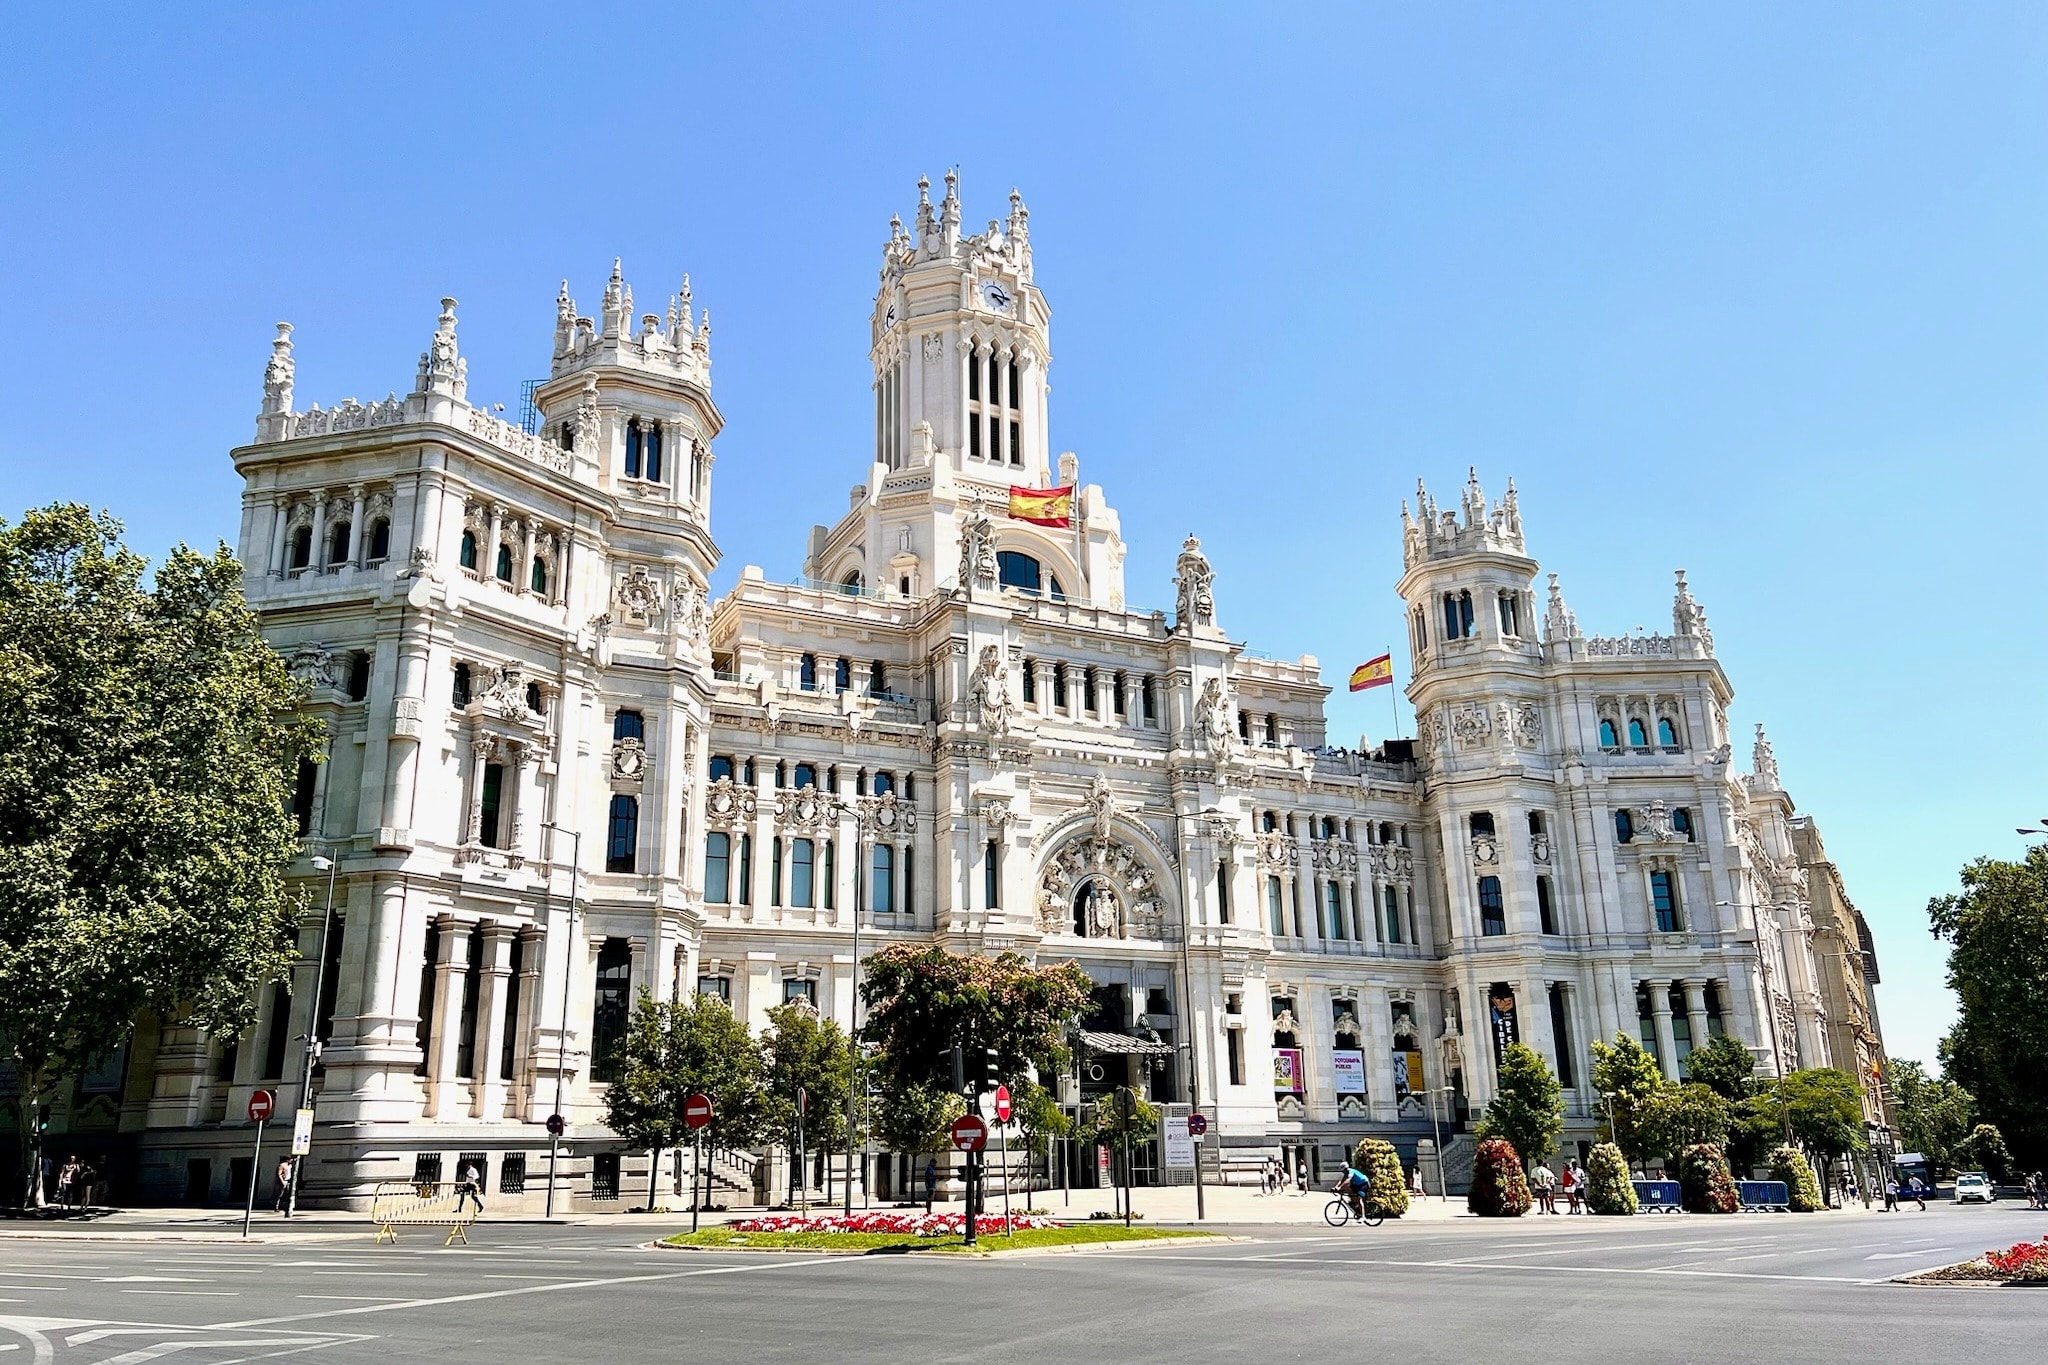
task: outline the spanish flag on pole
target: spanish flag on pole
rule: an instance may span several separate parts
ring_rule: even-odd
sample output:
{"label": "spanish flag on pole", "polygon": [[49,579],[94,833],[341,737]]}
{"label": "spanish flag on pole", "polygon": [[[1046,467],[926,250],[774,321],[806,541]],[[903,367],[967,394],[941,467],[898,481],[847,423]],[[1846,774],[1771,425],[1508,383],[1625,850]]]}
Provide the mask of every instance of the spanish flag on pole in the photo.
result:
{"label": "spanish flag on pole", "polygon": [[1011,486],[1009,490],[1008,517],[1050,527],[1064,528],[1071,525],[1073,485],[1036,489]]}
{"label": "spanish flag on pole", "polygon": [[1384,685],[1391,685],[1393,678],[1390,652],[1360,664],[1351,672],[1348,691],[1357,692]]}

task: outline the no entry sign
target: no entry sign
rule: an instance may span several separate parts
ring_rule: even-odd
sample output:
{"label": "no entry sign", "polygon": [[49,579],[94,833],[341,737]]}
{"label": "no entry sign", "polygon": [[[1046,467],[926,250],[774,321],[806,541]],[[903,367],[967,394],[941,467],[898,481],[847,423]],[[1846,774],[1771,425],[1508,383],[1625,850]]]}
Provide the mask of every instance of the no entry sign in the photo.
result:
{"label": "no entry sign", "polygon": [[1012,1097],[1007,1085],[1001,1085],[996,1090],[994,1096],[994,1109],[996,1120],[1006,1124],[1010,1121],[1012,1113]]}
{"label": "no entry sign", "polygon": [[275,1111],[275,1097],[272,1091],[265,1089],[258,1089],[252,1092],[248,1101],[247,1112],[250,1121],[259,1123],[267,1121]]}
{"label": "no entry sign", "polygon": [[700,1093],[688,1096],[685,1102],[683,1114],[685,1126],[692,1130],[702,1129],[711,1122],[713,1115],[712,1099]]}
{"label": "no entry sign", "polygon": [[979,1151],[985,1146],[988,1130],[987,1124],[977,1116],[969,1114],[955,1120],[951,1127],[951,1140],[956,1149],[964,1152]]}

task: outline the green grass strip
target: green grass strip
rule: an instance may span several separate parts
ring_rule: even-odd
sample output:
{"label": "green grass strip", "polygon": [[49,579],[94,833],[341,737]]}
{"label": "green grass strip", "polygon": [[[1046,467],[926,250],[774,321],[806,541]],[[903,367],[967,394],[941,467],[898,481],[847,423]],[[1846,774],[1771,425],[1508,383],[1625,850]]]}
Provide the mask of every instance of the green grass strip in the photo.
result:
{"label": "green grass strip", "polygon": [[[744,1249],[786,1249],[933,1252],[964,1251],[965,1245],[962,1235],[927,1237],[896,1233],[809,1232],[736,1232],[722,1226],[665,1238],[668,1245]],[[979,1237],[976,1250],[990,1251],[1175,1238],[1201,1238],[1213,1234],[1183,1229],[1079,1225],[1066,1227],[1017,1229],[1013,1234],[983,1232]]]}

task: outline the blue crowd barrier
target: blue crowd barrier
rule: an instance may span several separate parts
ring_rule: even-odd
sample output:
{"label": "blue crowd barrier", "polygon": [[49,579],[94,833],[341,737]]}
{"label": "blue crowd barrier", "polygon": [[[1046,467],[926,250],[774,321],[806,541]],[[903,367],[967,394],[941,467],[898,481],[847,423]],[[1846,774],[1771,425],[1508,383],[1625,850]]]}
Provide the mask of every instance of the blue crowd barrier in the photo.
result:
{"label": "blue crowd barrier", "polygon": [[1748,1210],[1789,1211],[1789,1193],[1787,1183],[1780,1181],[1737,1181],[1736,1186],[1741,1209]]}
{"label": "blue crowd barrier", "polygon": [[1632,1182],[1636,1194],[1640,1212],[1675,1212],[1680,1210],[1681,1204],[1680,1187],[1678,1181],[1662,1180],[1636,1180]]}

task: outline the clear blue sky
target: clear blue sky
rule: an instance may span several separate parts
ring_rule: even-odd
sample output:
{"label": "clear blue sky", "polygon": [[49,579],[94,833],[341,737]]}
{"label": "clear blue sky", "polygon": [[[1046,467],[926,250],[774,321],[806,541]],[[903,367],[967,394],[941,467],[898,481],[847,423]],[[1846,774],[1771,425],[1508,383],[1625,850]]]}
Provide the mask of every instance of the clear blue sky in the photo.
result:
{"label": "clear blue sky", "polygon": [[[1264,651],[1316,653],[1329,680],[1400,638],[1398,504],[1420,475],[1446,495],[1475,463],[1492,493],[1516,476],[1530,543],[1592,633],[1668,628],[1672,568],[1688,568],[1738,692],[1735,723],[1767,722],[1786,775],[1877,931],[1892,1052],[1927,1059],[1952,1014],[1923,907],[1975,853],[2016,854],[2015,825],[2045,816],[2041,525],[2048,379],[2048,8],[1851,4],[1663,6],[1121,6],[737,8],[564,6],[453,17],[440,6],[349,6],[328,20],[274,6],[17,9],[0,109],[0,356],[13,404],[0,429],[0,515],[63,497],[112,509],[145,552],[235,535],[238,489],[224,452],[249,436],[273,321],[297,324],[300,403],[406,390],[443,293],[458,296],[473,398],[517,404],[519,380],[544,372],[558,278],[593,307],[615,253],[647,302],[688,272],[715,318],[716,395],[729,420],[716,472],[722,587],[745,562],[793,576],[808,526],[838,513],[870,447],[866,321],[889,214],[911,210],[916,176],[960,166],[971,228],[1023,189],[1054,321],[1053,438],[1122,511],[1133,602],[1166,603],[1177,539],[1193,528],[1213,553],[1223,623]],[[1387,693],[1339,694],[1331,734],[1385,733]]]}

